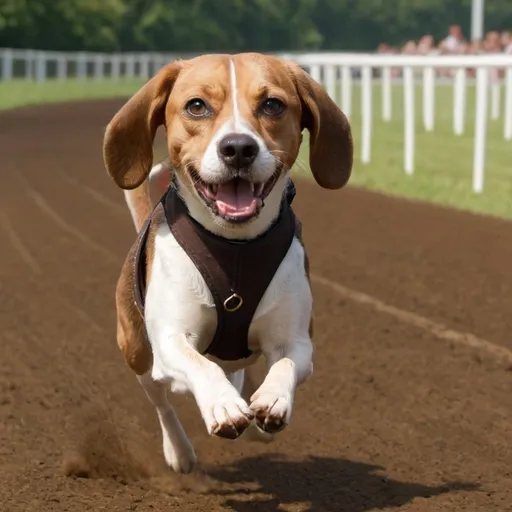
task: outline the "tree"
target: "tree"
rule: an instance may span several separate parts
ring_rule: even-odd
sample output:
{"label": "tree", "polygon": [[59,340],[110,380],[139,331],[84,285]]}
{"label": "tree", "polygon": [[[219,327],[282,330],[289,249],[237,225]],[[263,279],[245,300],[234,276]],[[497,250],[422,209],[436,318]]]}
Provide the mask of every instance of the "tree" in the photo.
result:
{"label": "tree", "polygon": [[[450,24],[458,23],[469,36],[470,0],[0,0],[0,46],[41,49],[106,51],[115,50],[129,51],[148,50],[185,54],[204,52],[333,50],[337,51],[372,50],[380,43],[401,44],[410,39],[417,39],[428,32],[438,39],[444,37]],[[486,3],[486,29],[512,29],[512,0],[493,0]]]}

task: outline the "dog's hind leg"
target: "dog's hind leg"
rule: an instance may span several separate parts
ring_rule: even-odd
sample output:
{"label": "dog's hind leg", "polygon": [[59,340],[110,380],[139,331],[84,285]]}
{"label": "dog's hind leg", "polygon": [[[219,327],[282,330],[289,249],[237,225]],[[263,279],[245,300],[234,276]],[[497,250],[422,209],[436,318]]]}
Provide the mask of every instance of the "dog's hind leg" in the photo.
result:
{"label": "dog's hind leg", "polygon": [[154,205],[158,202],[170,185],[172,176],[172,166],[169,160],[167,159],[154,165],[151,170],[148,179],[151,199]]}
{"label": "dog's hind leg", "polygon": [[167,398],[167,391],[165,385],[154,381],[149,373],[138,377],[139,382],[144,390],[151,403],[155,406],[161,427],[163,439],[163,450],[165,459],[168,465],[176,472],[185,474],[191,472],[195,465],[197,460],[194,450],[173,408]]}

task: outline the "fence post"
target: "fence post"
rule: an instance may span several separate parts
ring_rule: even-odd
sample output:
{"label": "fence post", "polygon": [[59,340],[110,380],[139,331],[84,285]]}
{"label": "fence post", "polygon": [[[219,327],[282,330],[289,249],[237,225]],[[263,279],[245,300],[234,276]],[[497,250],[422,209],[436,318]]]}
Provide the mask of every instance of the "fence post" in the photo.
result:
{"label": "fence post", "polygon": [[324,67],[324,72],[325,74],[324,79],[327,93],[334,102],[337,103],[336,98],[337,94],[336,93],[336,69],[333,64],[329,64]]}
{"label": "fence post", "polygon": [[147,80],[150,76],[149,63],[150,65],[150,57],[148,54],[144,53],[140,55],[140,59],[139,76],[145,80]]}
{"label": "fence post", "polygon": [[57,59],[57,77],[61,80],[65,80],[67,77],[67,59],[66,54],[59,54],[58,58]]}
{"label": "fence post", "polygon": [[453,104],[454,108],[453,121],[453,127],[455,135],[462,135],[464,131],[466,100],[466,68],[458,68],[456,73],[453,91]]}
{"label": "fence post", "polygon": [[315,64],[310,66],[310,74],[311,76],[316,82],[321,83],[321,69],[320,65],[317,65]]}
{"label": "fence post", "polygon": [[2,81],[12,80],[13,76],[13,54],[12,49],[9,48],[2,51]]}
{"label": "fence post", "polygon": [[94,60],[94,78],[98,80],[103,79],[104,77],[104,65],[105,59],[103,54],[97,54],[95,55]]}
{"label": "fence post", "polygon": [[128,78],[134,78],[135,74],[135,58],[134,54],[128,54],[125,59],[126,68],[125,71],[125,76]]}
{"label": "fence post", "polygon": [[341,70],[342,86],[342,110],[348,119],[351,115],[352,95],[352,82],[351,67],[343,66]]}
{"label": "fence post", "polygon": [[392,113],[392,101],[391,78],[391,69],[388,65],[382,69],[382,112],[383,120],[387,122],[391,121]]}
{"label": "fence post", "polygon": [[426,131],[433,131],[435,118],[435,73],[434,68],[428,67],[423,69],[423,117],[424,127]]}
{"label": "fence post", "polygon": [[46,52],[42,51],[38,51],[35,56],[36,68],[36,80],[39,82],[45,81],[46,77],[47,59]]}
{"label": "fence post", "polygon": [[414,90],[415,86],[414,79],[414,73],[412,67],[405,67],[403,73],[404,99],[404,169],[407,175],[412,175],[414,171],[414,146],[415,142],[414,138],[415,134],[415,99]]}
{"label": "fence post", "polygon": [[113,54],[111,57],[111,78],[116,79],[116,80],[120,78],[121,60],[119,54]]}
{"label": "fence post", "polygon": [[154,54],[151,54],[150,72],[150,76],[152,76],[154,75],[158,72],[159,68],[159,64],[158,66],[159,60],[159,56]]}
{"label": "fence post", "polygon": [[505,117],[504,136],[505,140],[512,140],[512,67],[508,67],[506,70],[505,91]]}
{"label": "fence post", "polygon": [[24,78],[30,80],[35,78],[34,59],[34,54],[33,50],[27,50],[23,53],[24,55],[23,59],[25,64],[24,66],[25,76]]}
{"label": "fence post", "polygon": [[496,82],[492,84],[491,93],[491,114],[492,120],[498,120],[500,116],[501,90],[500,82],[496,81]]}
{"label": "fence post", "polygon": [[87,55],[85,52],[81,52],[77,54],[77,67],[76,71],[78,80],[79,79],[83,79],[82,80],[87,78]]}
{"label": "fence post", "polygon": [[477,70],[476,110],[475,129],[474,157],[473,178],[473,188],[474,192],[479,193],[483,192],[484,182],[485,156],[485,148],[488,118],[489,74],[488,68],[480,66]]}
{"label": "fence post", "polygon": [[372,122],[372,69],[369,65],[362,68],[362,106],[361,110],[362,114],[362,130],[361,153],[361,163],[369,163],[371,158],[371,144]]}

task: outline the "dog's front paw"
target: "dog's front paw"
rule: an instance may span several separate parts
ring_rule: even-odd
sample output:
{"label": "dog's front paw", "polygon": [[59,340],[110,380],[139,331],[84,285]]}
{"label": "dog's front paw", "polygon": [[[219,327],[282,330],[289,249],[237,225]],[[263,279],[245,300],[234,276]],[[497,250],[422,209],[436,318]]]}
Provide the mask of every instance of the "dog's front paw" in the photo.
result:
{"label": "dog's front paw", "polygon": [[202,414],[209,434],[228,439],[236,439],[248,428],[255,416],[244,400],[239,396],[237,392],[234,390],[215,397],[202,410]]}
{"label": "dog's front paw", "polygon": [[251,403],[250,407],[255,416],[257,426],[263,431],[270,434],[274,434],[284,429],[287,425],[291,415],[292,405],[292,401],[290,396],[270,388],[266,388],[263,384],[251,397]]}

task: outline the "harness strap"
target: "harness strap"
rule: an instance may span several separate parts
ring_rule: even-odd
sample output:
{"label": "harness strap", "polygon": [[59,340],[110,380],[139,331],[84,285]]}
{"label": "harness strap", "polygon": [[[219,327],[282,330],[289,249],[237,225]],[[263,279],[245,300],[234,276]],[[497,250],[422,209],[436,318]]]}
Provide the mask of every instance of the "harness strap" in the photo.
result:
{"label": "harness strap", "polygon": [[269,230],[257,238],[245,241],[233,241],[216,236],[191,218],[183,202],[176,193],[168,193],[165,199],[164,211],[170,228],[176,240],[183,248],[203,277],[213,297],[217,313],[217,329],[206,353],[223,360],[238,360],[248,357],[252,354],[249,348],[249,329],[255,312],[268,287],[286,254],[292,242],[296,230],[295,217],[288,203],[284,201],[278,219]]}
{"label": "harness strap", "polygon": [[207,230],[193,219],[174,187],[170,187],[143,225],[135,242],[133,264],[134,300],[139,313],[144,317],[144,306],[146,287],[146,245],[151,222],[157,210],[163,212],[173,236],[191,259],[205,281],[214,299],[217,315],[217,329],[206,353],[223,360],[238,360],[249,357],[252,353],[249,347],[249,329],[255,312],[258,306],[287,252],[295,236],[301,237],[301,224],[295,216],[290,206],[295,194],[294,185],[290,180],[278,219],[270,229],[258,238],[245,241],[232,241],[217,236]]}
{"label": "harness strap", "polygon": [[139,232],[134,245],[134,252],[132,270],[134,289],[134,298],[135,304],[141,316],[144,317],[146,285],[146,268],[147,264],[146,259],[146,248],[147,240],[151,223],[157,211],[162,211],[163,207],[162,202],[159,202],[145,221]]}

